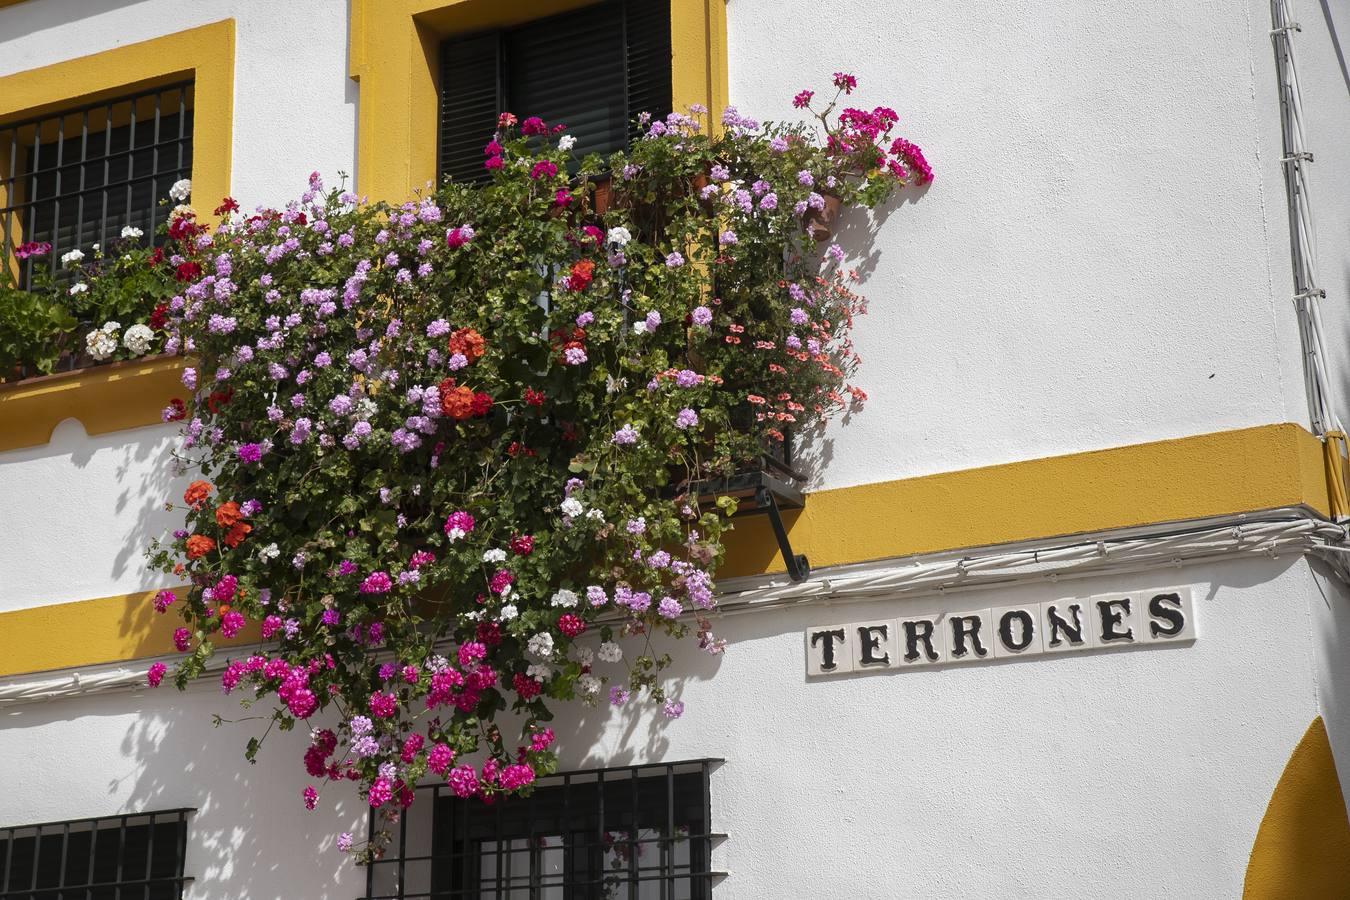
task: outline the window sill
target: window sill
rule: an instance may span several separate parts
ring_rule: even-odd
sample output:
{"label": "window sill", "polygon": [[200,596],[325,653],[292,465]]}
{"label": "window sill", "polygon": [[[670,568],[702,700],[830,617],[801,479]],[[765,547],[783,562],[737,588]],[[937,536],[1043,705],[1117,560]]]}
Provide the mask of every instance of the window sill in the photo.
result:
{"label": "window sill", "polygon": [[179,376],[186,363],[182,356],[157,356],[102,365],[0,385],[0,452],[46,444],[57,424],[70,417],[79,420],[89,436],[161,423],[161,411],[172,397],[184,395]]}

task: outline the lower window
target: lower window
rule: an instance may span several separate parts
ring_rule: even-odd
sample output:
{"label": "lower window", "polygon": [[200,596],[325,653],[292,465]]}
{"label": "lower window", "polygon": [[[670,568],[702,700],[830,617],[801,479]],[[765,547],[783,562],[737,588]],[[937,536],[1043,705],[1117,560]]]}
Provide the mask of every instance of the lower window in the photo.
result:
{"label": "lower window", "polygon": [[531,795],[487,804],[478,798],[458,799],[442,784],[420,786],[418,799],[402,818],[388,854],[368,867],[367,900],[658,900],[708,900],[712,889],[709,778],[713,760],[584,771],[541,778]]}
{"label": "lower window", "polygon": [[178,809],[157,812],[0,828],[0,900],[122,900],[129,897],[144,900],[178,900],[190,878],[184,876],[187,819],[192,809]]}

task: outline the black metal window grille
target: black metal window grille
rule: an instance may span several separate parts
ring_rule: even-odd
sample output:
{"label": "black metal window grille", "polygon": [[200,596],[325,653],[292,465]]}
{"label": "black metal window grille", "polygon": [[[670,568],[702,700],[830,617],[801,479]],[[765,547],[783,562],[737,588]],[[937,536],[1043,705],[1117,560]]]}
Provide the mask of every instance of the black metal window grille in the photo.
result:
{"label": "black metal window grille", "polygon": [[[139,228],[150,241],[164,216],[159,204],[176,180],[190,177],[192,161],[193,82],[186,81],[71,109],[44,117],[0,125],[0,253],[19,286],[28,288],[40,266],[60,271],[59,257],[74,248],[90,254],[93,246],[119,237],[124,227]],[[28,242],[51,243],[52,254],[19,260],[14,250]]]}
{"label": "black metal window grille", "polygon": [[531,795],[492,803],[455,797],[444,784],[420,785],[418,800],[400,817],[395,838],[385,856],[368,865],[366,900],[709,900],[718,873],[710,869],[713,843],[724,837],[710,831],[710,773],[719,760],[697,761],[580,771],[541,778]]}
{"label": "black metal window grille", "polygon": [[606,0],[597,4],[514,27],[447,40],[440,49],[440,173],[458,181],[479,182],[488,179],[483,148],[494,131],[499,113],[509,110],[520,117],[539,116],[551,125],[562,122],[577,140],[574,152],[579,157],[592,152],[605,154],[626,148],[635,134],[632,123],[642,111],[662,118],[672,110],[670,0]]}
{"label": "black metal window grille", "polygon": [[0,828],[0,900],[178,900],[192,878],[184,876],[187,818],[194,810],[182,809]]}

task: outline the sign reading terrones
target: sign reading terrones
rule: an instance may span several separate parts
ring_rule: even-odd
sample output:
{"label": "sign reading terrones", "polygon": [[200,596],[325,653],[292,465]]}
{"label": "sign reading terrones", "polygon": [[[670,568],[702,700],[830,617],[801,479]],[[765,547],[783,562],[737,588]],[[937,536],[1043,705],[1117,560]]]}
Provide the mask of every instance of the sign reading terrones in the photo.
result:
{"label": "sign reading terrones", "polygon": [[1195,640],[1196,634],[1190,588],[1183,587],[1156,591],[1104,594],[1085,599],[1065,599],[1040,603],[984,608],[811,628],[805,632],[807,674],[813,676],[947,664],[1100,648]]}

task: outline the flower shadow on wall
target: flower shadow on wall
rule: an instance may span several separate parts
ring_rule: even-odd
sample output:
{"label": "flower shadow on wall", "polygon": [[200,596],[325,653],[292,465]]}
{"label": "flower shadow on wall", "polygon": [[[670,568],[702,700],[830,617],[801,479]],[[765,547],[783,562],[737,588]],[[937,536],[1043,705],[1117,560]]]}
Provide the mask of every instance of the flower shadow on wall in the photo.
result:
{"label": "flower shadow on wall", "polygon": [[[574,160],[565,127],[504,113],[483,152],[492,178],[484,186],[449,183],[402,206],[370,205],[314,176],[298,202],[245,217],[230,200],[213,235],[184,211],[171,217],[194,274],[166,307],[167,346],[193,351],[181,459],[200,476],[180,496],[184,527],[151,550],[155,564],[193,584],[183,599],[159,598],[184,617],[176,682],[184,688],[226,639],[257,623],[266,644],[227,662],[220,685],[277,695],[272,725],[288,730],[335,706],[342,716],[336,729],[317,731],[304,762],[319,791],[327,781],[357,781],[372,806],[395,818],[424,776],[444,777],[460,797],[512,794],[558,766],[553,709],[569,699],[622,708],[641,699],[672,719],[682,712],[663,639],[690,637],[712,655],[725,646],[713,632],[714,575],[738,500],[719,484],[755,465],[792,430],[809,430],[864,399],[847,381],[859,362],[849,335],[862,306],[843,246],[827,242],[834,208],[877,207],[912,176],[932,177],[914,145],[890,137],[895,111],[845,108],[832,120],[833,102],[820,115],[825,137],[801,123],[761,124],[728,109],[719,136],[704,135],[694,115],[637,120],[643,134],[628,153]],[[660,729],[625,718],[625,738],[659,751]],[[598,209],[591,187],[609,172],[612,201]],[[875,229],[857,232],[856,250],[870,258]],[[836,75],[837,100],[855,87],[851,76]],[[384,834],[362,853],[379,854]]]}

